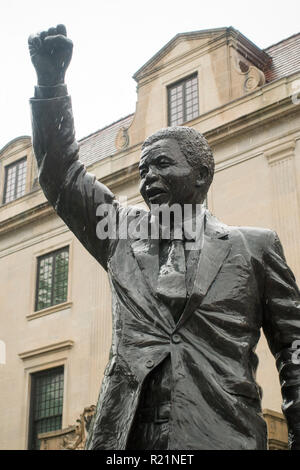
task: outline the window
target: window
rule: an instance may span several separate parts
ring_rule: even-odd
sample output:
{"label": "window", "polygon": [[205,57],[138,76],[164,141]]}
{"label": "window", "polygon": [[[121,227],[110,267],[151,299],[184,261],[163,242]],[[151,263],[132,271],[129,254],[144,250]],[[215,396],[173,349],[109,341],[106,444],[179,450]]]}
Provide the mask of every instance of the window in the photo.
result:
{"label": "window", "polygon": [[196,74],[168,87],[168,125],[173,126],[180,125],[199,116],[198,93],[198,83],[197,74]]}
{"label": "window", "polygon": [[64,247],[62,249],[49,253],[38,258],[36,294],[35,309],[37,311],[67,301],[68,291],[68,274],[69,252],[69,247]]}
{"label": "window", "polygon": [[26,178],[26,168],[27,162],[26,158],[22,158],[22,159],[9,165],[5,169],[5,181],[4,188],[3,203],[7,203],[16,199],[24,195],[25,194]]}
{"label": "window", "polygon": [[34,450],[39,450],[40,446],[40,442],[37,434],[62,429],[63,392],[64,382],[64,368],[62,366],[31,374],[31,381],[30,415],[29,444],[28,448]]}

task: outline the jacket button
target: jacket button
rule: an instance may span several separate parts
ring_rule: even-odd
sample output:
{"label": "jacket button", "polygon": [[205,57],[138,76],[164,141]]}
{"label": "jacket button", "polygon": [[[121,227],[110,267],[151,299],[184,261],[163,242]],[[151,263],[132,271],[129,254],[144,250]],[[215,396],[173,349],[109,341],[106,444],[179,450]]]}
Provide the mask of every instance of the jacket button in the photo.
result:
{"label": "jacket button", "polygon": [[181,339],[179,335],[178,334],[174,334],[172,337],[173,344],[174,343],[180,343]]}
{"label": "jacket button", "polygon": [[152,368],[154,366],[154,362],[152,360],[148,360],[146,363],[146,367],[148,368]]}

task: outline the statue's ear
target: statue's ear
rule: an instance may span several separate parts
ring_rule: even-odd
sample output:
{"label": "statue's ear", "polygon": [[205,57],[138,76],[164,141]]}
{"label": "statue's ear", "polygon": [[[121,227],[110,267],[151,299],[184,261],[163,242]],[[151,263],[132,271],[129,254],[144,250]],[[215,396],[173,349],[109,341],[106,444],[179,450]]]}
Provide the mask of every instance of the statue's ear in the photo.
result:
{"label": "statue's ear", "polygon": [[202,166],[199,172],[199,175],[196,181],[196,186],[199,187],[203,185],[207,180],[208,174],[208,168],[206,166]]}

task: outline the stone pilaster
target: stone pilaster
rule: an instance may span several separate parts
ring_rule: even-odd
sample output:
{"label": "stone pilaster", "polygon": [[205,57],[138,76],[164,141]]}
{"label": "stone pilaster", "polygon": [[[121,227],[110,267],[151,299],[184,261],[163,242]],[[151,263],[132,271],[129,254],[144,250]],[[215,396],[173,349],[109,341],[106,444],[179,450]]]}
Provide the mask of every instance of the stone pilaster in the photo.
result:
{"label": "stone pilaster", "polygon": [[288,262],[298,280],[300,279],[300,242],[300,217],[296,174],[295,157],[295,140],[291,140],[265,151],[265,156],[270,167],[272,188],[272,211],[273,227],[277,232],[283,245],[285,254]]}
{"label": "stone pilaster", "polygon": [[109,283],[105,271],[97,264],[89,281],[90,285],[90,298],[92,301],[92,305],[90,331],[90,354],[88,368],[89,366],[89,404],[96,404],[105,367],[108,360],[108,355],[111,343],[111,297]]}

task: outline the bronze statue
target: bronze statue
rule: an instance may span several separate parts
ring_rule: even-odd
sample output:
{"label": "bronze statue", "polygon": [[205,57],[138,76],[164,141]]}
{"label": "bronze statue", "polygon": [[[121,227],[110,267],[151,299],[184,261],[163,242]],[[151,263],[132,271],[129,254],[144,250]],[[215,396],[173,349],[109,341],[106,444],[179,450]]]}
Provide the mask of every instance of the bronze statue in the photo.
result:
{"label": "bronze statue", "polygon": [[[287,266],[280,242],[274,231],[258,228],[226,226],[201,207],[213,176],[214,166],[212,153],[204,137],[194,129],[186,127],[167,128],[156,133],[144,142],[140,161],[141,193],[150,209],[137,211],[119,204],[110,190],[88,173],[78,158],[78,145],[75,139],[71,102],[63,79],[72,56],[72,44],[62,24],[29,38],[30,54],[38,76],[38,85],[31,101],[34,151],[38,162],[40,183],[46,196],[57,212],[86,248],[109,274],[113,299],[113,335],[110,360],[105,372],[95,416],[87,445],[89,449],[267,449],[267,431],[261,408],[261,391],[255,380],[258,359],[254,351],[262,328],[277,362],[282,388],[283,408],[288,424],[291,449],[300,449],[300,368],[292,359],[296,342],[300,337],[300,296],[293,274]],[[195,237],[184,230],[175,235],[176,223],[172,220],[168,238],[163,236],[164,226],[158,207],[172,207],[190,207],[190,220],[197,228]],[[149,227],[154,217],[158,222],[157,237],[134,230],[126,237],[120,236],[120,226]],[[112,219],[117,222],[113,236],[102,236]]]}

